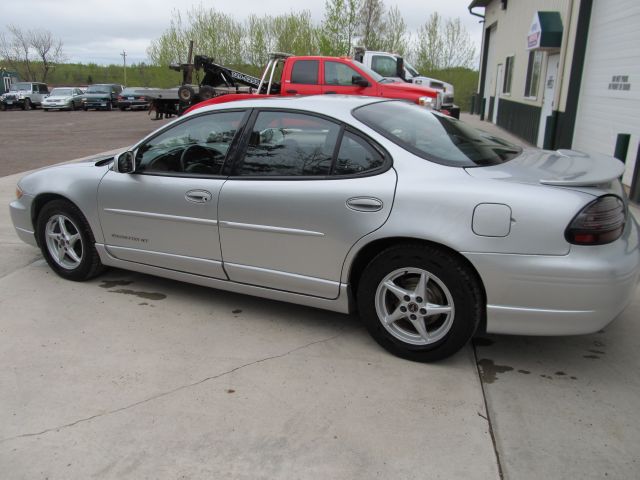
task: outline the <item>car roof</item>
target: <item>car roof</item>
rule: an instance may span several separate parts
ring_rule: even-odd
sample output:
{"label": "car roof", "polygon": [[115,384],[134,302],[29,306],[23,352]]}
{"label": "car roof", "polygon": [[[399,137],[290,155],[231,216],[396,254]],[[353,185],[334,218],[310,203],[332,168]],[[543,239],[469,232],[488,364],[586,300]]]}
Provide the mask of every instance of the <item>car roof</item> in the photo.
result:
{"label": "car roof", "polygon": [[202,107],[188,113],[186,116],[212,111],[246,108],[278,108],[294,110],[297,109],[328,115],[340,119],[352,119],[351,112],[354,109],[366,105],[391,100],[386,98],[349,95],[333,95],[289,96],[290,97],[271,96],[261,96],[254,99],[248,99],[229,102]]}

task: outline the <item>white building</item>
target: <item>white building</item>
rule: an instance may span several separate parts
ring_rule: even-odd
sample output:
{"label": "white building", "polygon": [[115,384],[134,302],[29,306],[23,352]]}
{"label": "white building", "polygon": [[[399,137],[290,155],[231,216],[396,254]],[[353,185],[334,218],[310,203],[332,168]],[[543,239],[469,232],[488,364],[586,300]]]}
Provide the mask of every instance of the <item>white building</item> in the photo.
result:
{"label": "white building", "polygon": [[496,124],[533,144],[550,149],[569,148],[618,156],[627,166],[622,182],[631,186],[634,176],[639,179],[633,185],[640,195],[640,67],[640,0],[473,0],[469,6],[470,13],[483,17],[484,25],[478,97],[474,110],[485,120]]}

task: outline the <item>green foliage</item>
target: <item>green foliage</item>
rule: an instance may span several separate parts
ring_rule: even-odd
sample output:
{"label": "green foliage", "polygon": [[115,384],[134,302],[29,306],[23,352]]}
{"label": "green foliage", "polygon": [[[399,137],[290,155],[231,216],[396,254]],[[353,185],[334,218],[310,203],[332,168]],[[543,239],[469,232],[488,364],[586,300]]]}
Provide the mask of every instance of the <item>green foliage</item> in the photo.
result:
{"label": "green foliage", "polygon": [[455,67],[447,69],[419,70],[422,75],[444,81],[453,85],[455,90],[455,103],[464,111],[469,111],[471,104],[471,97],[477,90],[479,75],[478,71],[463,67]]}
{"label": "green foliage", "polygon": [[358,4],[356,0],[325,0],[325,15],[319,33],[319,52],[321,55],[336,56],[345,56],[350,54],[353,42],[360,20],[358,14]]}

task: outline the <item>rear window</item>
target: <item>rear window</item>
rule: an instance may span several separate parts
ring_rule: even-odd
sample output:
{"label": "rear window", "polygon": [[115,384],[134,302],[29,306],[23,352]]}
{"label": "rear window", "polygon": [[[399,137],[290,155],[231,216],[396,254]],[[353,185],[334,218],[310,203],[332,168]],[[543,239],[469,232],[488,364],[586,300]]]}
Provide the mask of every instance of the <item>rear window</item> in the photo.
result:
{"label": "rear window", "polygon": [[416,155],[436,163],[452,166],[463,167],[488,166],[503,163],[517,156],[522,152],[521,148],[497,137],[471,127],[453,118],[438,114],[417,105],[400,101],[385,101],[359,107],[353,111],[354,117],[398,145]]}
{"label": "rear window", "polygon": [[291,83],[298,84],[318,84],[318,70],[319,60],[299,60],[294,63],[291,76]]}

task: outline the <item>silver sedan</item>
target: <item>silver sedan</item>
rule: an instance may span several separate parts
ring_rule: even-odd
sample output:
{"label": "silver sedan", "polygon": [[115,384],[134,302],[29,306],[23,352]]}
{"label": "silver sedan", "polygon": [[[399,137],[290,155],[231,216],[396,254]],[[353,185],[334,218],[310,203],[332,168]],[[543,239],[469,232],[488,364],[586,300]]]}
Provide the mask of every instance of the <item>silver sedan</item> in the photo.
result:
{"label": "silver sedan", "polygon": [[289,99],[252,99],[199,108],[158,130],[119,155],[43,169],[21,179],[10,211],[17,233],[26,242],[40,247],[50,267],[60,276],[77,281],[91,279],[108,265],[226,290],[346,313],[357,311],[376,342],[395,354],[416,361],[435,361],[457,352],[479,330],[502,334],[567,335],[595,332],[613,320],[627,305],[637,285],[640,269],[638,226],[630,214],[620,181],[623,165],[613,158],[570,151],[525,150],[452,119],[403,102],[361,97],[326,96]]}
{"label": "silver sedan", "polygon": [[75,110],[82,106],[82,92],[79,88],[73,87],[58,87],[53,89],[49,95],[45,97],[42,103],[42,109],[45,111],[57,109],[62,110],[62,109]]}

